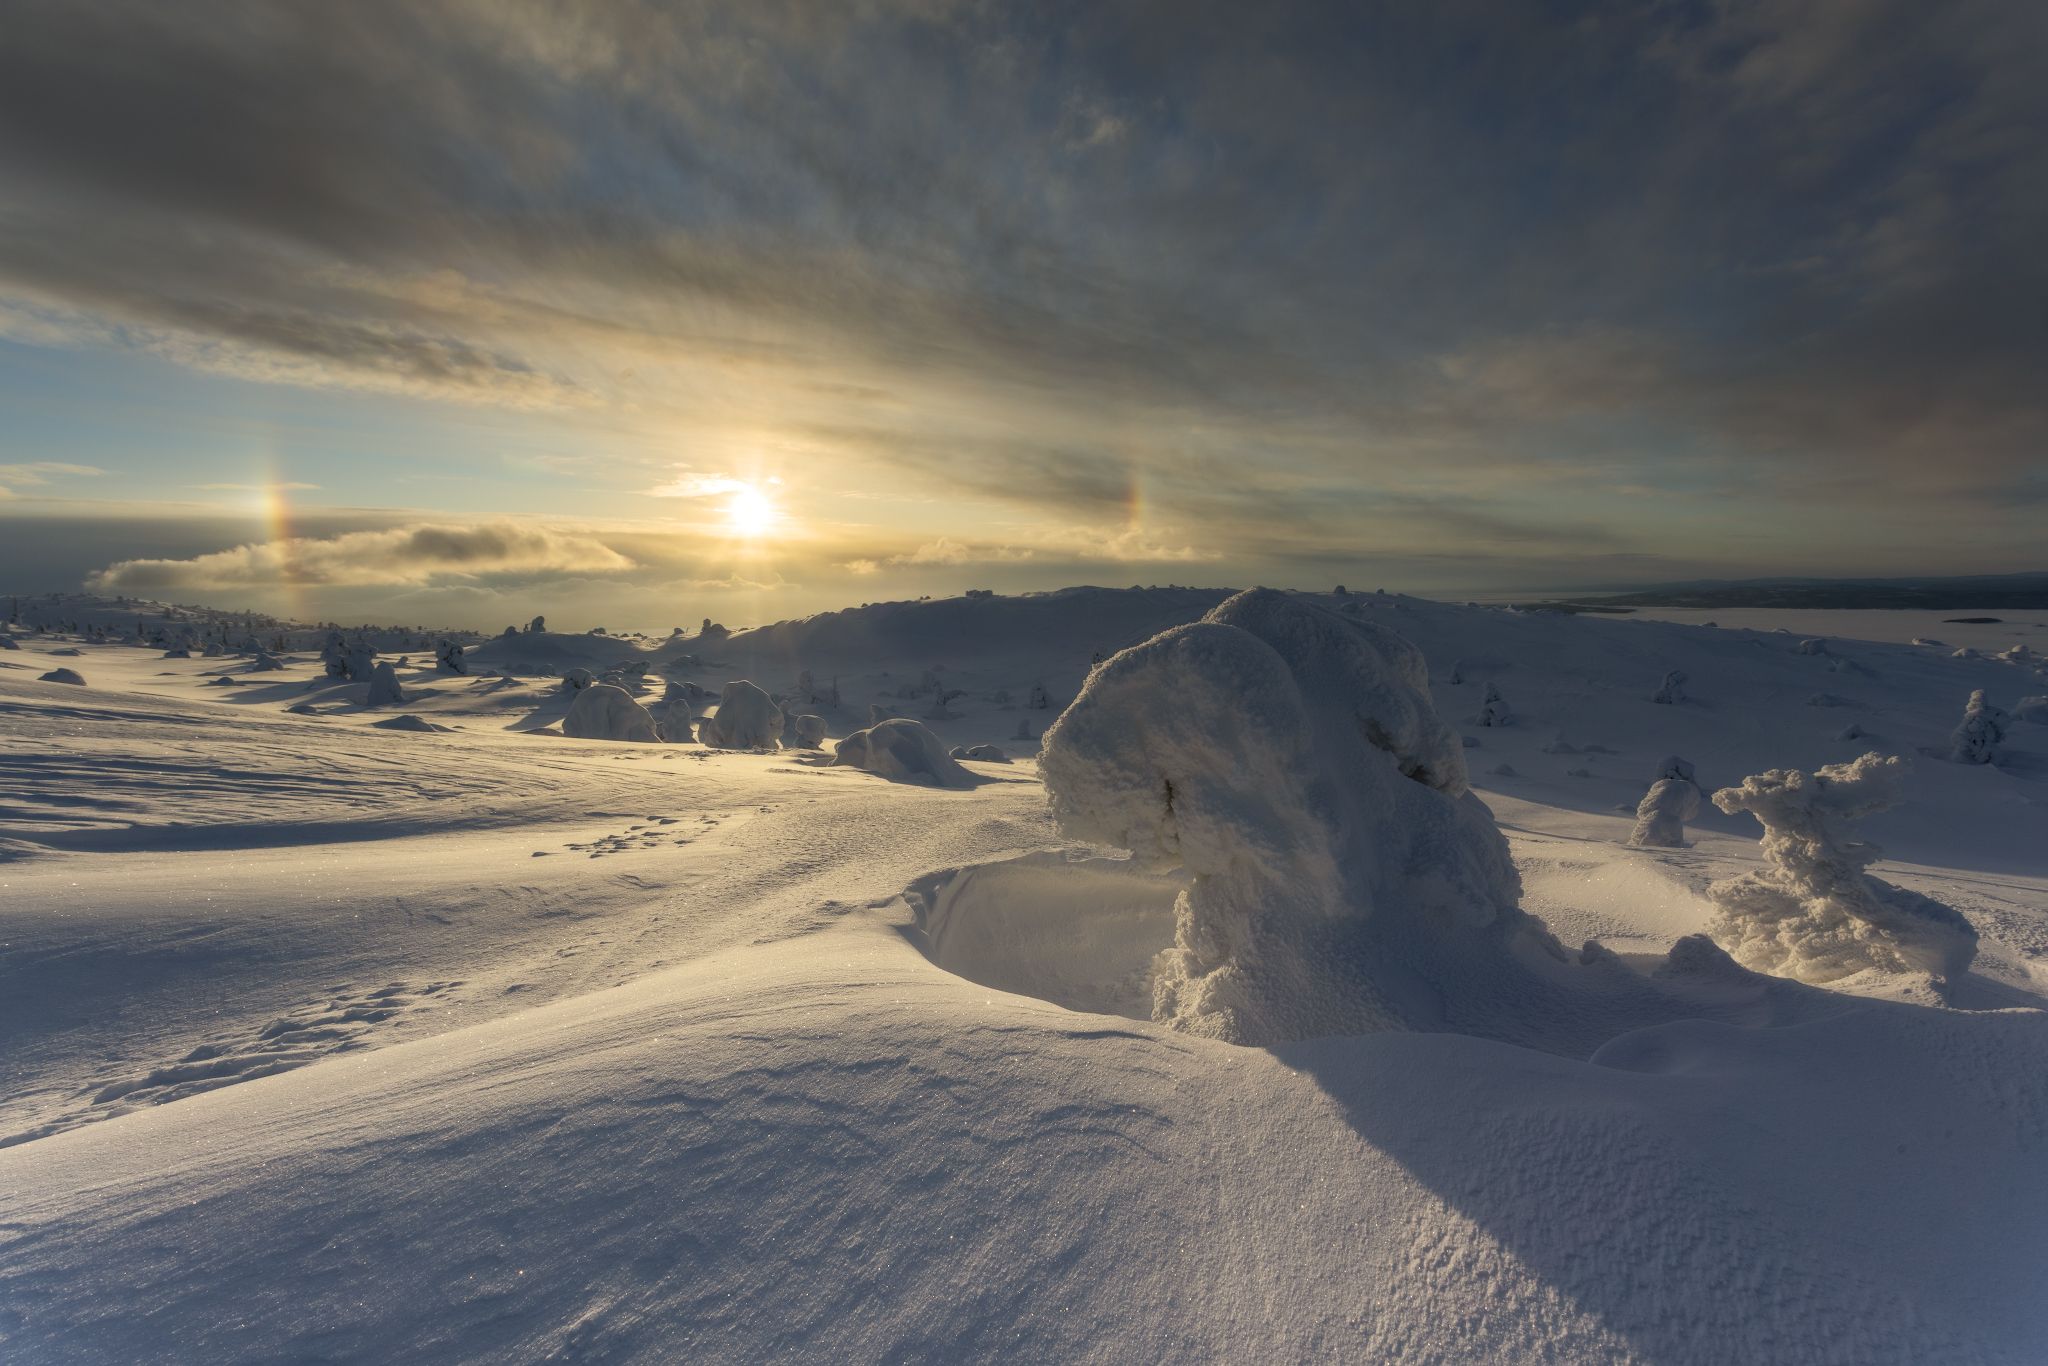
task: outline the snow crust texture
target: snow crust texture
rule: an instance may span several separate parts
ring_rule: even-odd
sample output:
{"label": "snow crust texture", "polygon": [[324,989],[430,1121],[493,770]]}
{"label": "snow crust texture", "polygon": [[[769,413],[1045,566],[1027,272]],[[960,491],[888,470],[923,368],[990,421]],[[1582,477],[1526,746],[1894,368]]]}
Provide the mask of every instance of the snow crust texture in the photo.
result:
{"label": "snow crust texture", "polygon": [[1854,822],[1901,804],[1909,765],[1902,757],[1867,753],[1850,763],[1825,766],[1811,774],[1798,770],[1771,770],[1714,793],[1714,804],[1726,813],[1749,812],[1764,826],[1763,848],[1768,868],[1712,884],[1707,893],[1721,910],[1711,932],[1736,960],[1756,970],[1823,984],[1868,970],[1948,976],[1961,973],[1976,955],[1977,933],[1963,917],[1942,904],[1868,876],[1865,870],[1882,851],[1855,836]]}

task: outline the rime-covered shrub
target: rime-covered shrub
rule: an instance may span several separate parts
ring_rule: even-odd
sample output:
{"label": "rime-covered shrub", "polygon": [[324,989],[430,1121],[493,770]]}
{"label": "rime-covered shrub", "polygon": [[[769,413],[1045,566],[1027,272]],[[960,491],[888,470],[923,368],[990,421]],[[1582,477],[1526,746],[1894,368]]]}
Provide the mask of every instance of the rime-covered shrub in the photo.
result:
{"label": "rime-covered shrub", "polygon": [[1968,764],[1988,764],[1993,762],[2006,735],[2010,718],[2003,710],[1989,703],[1983,689],[1972,691],[1963,717],[1950,736],[1950,757],[1954,762]]}
{"label": "rime-covered shrub", "polygon": [[1868,876],[1864,870],[1881,855],[1878,847],[1856,837],[1855,822],[1901,803],[1908,764],[1903,758],[1869,753],[1850,763],[1823,767],[1811,775],[1799,770],[1771,770],[1714,793],[1714,804],[1726,813],[1750,812],[1764,826],[1765,869],[1712,884],[1707,894],[1720,911],[1709,932],[1739,963],[1757,970],[1821,984],[1867,970],[1948,976],[1966,969],[1975,954],[1977,933],[1962,916],[1946,906]]}

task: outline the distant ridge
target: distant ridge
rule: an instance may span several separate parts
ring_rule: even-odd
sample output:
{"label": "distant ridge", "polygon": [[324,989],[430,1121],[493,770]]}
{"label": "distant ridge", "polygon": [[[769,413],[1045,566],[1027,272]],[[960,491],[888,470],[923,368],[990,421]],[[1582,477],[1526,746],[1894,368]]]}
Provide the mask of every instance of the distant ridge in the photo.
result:
{"label": "distant ridge", "polygon": [[1784,578],[1741,580],[1709,580],[1659,585],[1626,593],[1576,596],[1560,599],[1555,606],[1582,609],[1646,607],[1954,610],[1973,608],[2017,610],[2048,609],[2048,572],[2037,571],[2011,574],[1939,577],[1848,579]]}

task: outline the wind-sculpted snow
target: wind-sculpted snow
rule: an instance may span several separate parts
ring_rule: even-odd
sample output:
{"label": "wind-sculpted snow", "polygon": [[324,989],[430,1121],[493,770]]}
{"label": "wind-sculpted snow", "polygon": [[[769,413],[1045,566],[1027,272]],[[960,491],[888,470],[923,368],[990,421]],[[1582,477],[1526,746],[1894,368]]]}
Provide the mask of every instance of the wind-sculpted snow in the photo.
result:
{"label": "wind-sculpted snow", "polygon": [[1738,961],[1759,970],[1823,984],[1867,970],[1928,973],[1942,978],[1963,972],[1975,956],[1978,934],[1963,917],[1941,904],[1868,876],[1864,870],[1880,856],[1876,846],[1856,838],[1853,823],[1896,806],[1904,799],[1905,759],[1869,753],[1851,763],[1827,766],[1810,775],[1798,770],[1771,770],[1714,793],[1714,804],[1729,814],[1747,811],[1763,824],[1767,868],[1713,884],[1708,894],[1722,910],[1712,932]]}

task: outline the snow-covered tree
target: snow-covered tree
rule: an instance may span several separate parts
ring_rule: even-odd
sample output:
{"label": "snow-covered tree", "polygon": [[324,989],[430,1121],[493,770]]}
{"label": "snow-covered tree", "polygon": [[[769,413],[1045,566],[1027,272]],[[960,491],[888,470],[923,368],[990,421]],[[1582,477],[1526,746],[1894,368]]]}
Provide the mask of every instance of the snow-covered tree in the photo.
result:
{"label": "snow-covered tree", "polygon": [[1628,840],[1629,845],[1638,847],[1681,848],[1685,846],[1684,825],[1698,814],[1700,806],[1700,791],[1693,782],[1677,778],[1663,778],[1653,783],[1636,809],[1636,824]]}
{"label": "snow-covered tree", "polygon": [[545,616],[538,615],[531,620],[526,629],[528,634],[541,634],[546,631]]}
{"label": "snow-covered tree", "polygon": [[724,684],[717,712],[699,723],[698,738],[707,746],[732,749],[778,749],[783,728],[783,714],[765,690],[746,680],[732,680]]}
{"label": "snow-covered tree", "polygon": [[1994,761],[1999,747],[2005,739],[2010,718],[2004,711],[1988,702],[1983,689],[1972,691],[1962,719],[1950,736],[1950,758],[1955,762],[1969,764],[1988,764]]}
{"label": "snow-covered tree", "polygon": [[1826,766],[1811,775],[1799,770],[1771,770],[1714,793],[1715,806],[1730,814],[1747,811],[1761,822],[1767,868],[1710,885],[1708,895],[1721,912],[1709,932],[1737,961],[1755,970],[1824,983],[1868,969],[1949,976],[1966,968],[1976,952],[1977,932],[1951,908],[1868,876],[1864,870],[1881,855],[1877,846],[1856,837],[1854,823],[1902,802],[1907,760],[1869,752],[1851,763]]}
{"label": "snow-covered tree", "polygon": [[791,723],[791,733],[796,747],[808,749],[818,749],[826,737],[827,727],[824,718],[814,714],[803,714],[795,717]]}
{"label": "snow-covered tree", "polygon": [[623,689],[609,684],[595,683],[578,691],[561,724],[563,735],[573,738],[642,743],[659,743],[663,738],[651,714]]}
{"label": "snow-covered tree", "polygon": [[1482,727],[1503,727],[1512,724],[1513,715],[1510,707],[1501,694],[1496,684],[1490,682],[1486,685],[1480,708],[1473,718],[1473,723]]}
{"label": "snow-covered tree", "polygon": [[345,679],[349,677],[348,649],[339,631],[328,631],[320,653],[320,659],[326,676],[333,679]]}
{"label": "snow-covered tree", "polygon": [[1283,593],[1255,589],[1226,600],[1201,621],[1168,630],[1104,663],[1046,735],[1039,765],[1061,830],[1070,838],[1124,847],[1138,866],[1179,867],[1187,882],[1175,908],[1175,939],[1155,974],[1153,1018],[1188,1031],[1249,1044],[1391,1027],[1438,1028],[1453,1014],[1469,1029],[1475,1016],[1541,991],[1525,964],[1546,956],[1563,966],[1565,954],[1516,904],[1520,888],[1505,841],[1468,783],[1459,736],[1434,711],[1423,655],[1401,637]]}
{"label": "snow-covered tree", "polygon": [[373,707],[403,705],[407,700],[401,688],[393,665],[389,661],[376,664],[370,674],[367,705]]}
{"label": "snow-covered tree", "polygon": [[1046,710],[1051,708],[1051,700],[1042,682],[1034,682],[1031,687],[1028,698],[1027,707],[1033,710]]}
{"label": "snow-covered tree", "polygon": [[451,638],[440,641],[436,648],[436,668],[438,672],[454,675],[467,675],[468,669],[465,660],[466,648],[458,641]]}
{"label": "snow-covered tree", "polygon": [[970,786],[974,778],[949,755],[939,738],[919,721],[896,717],[844,737],[837,745],[832,765],[859,768],[898,782],[924,783],[944,787]]}
{"label": "snow-covered tree", "polygon": [[598,680],[591,670],[579,666],[566,671],[562,678],[559,691],[572,693],[582,691],[596,684]]}

